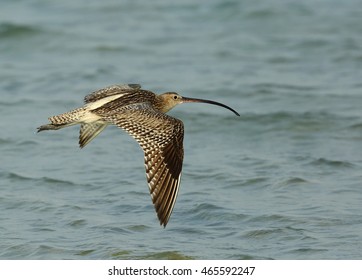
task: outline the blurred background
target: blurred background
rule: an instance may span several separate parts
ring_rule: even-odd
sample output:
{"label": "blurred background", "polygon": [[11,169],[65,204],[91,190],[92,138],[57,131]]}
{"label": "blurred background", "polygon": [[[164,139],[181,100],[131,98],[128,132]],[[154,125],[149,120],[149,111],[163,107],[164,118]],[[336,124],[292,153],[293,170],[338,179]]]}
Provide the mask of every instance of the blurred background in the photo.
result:
{"label": "blurred background", "polygon": [[[0,259],[362,259],[362,92],[362,2],[357,0],[283,0],[222,0],[182,1],[108,0],[104,1],[74,0],[51,1],[45,0],[0,0]],[[46,123],[48,117],[81,106],[85,95],[102,87],[122,83],[140,83],[146,89],[156,92],[175,91],[185,96],[216,100],[232,107],[241,114],[241,118],[224,109],[204,104],[187,104],[179,106],[168,114],[183,120],[185,127],[185,156],[181,186],[177,203],[166,230],[159,226],[151,201],[145,177],[142,151],[133,139],[116,127],[109,127],[82,151],[77,147],[79,128],[73,127],[59,131],[36,134],[36,127]]]}

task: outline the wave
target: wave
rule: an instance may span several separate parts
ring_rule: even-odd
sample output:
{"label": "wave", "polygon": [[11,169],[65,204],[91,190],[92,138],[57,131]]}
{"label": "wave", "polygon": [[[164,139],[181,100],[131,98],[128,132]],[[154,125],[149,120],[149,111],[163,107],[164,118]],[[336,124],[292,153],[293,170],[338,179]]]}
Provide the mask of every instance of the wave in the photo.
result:
{"label": "wave", "polygon": [[203,203],[196,205],[190,212],[194,215],[193,220],[198,221],[202,220],[213,222],[218,222],[222,221],[223,222],[227,220],[230,221],[238,221],[245,220],[248,216],[248,215],[237,213],[232,212],[228,211],[228,209],[209,203]]}
{"label": "wave", "polygon": [[283,180],[276,185],[279,187],[284,187],[297,186],[302,184],[306,184],[310,182],[302,178],[298,177],[291,177]]}
{"label": "wave", "polygon": [[163,251],[165,252],[160,252],[143,255],[139,257],[139,259],[158,260],[162,259],[169,260],[187,260],[194,259],[190,256],[188,256],[179,252],[175,251]]}
{"label": "wave", "polygon": [[0,138],[0,145],[11,144],[13,141],[10,139],[8,139]]}
{"label": "wave", "polygon": [[262,82],[255,85],[255,88],[258,92],[258,89],[261,93],[265,92],[265,90],[277,89],[278,90],[289,90],[296,91],[311,92],[319,89],[315,86],[304,85],[288,84],[266,82]]}
{"label": "wave", "polygon": [[57,179],[48,177],[31,177],[23,175],[13,172],[1,172],[0,175],[0,177],[6,178],[12,181],[33,181],[39,183],[41,182],[51,184],[57,184],[57,185],[61,184],[69,186],[73,186],[78,185],[75,183],[70,181]]}
{"label": "wave", "polygon": [[0,39],[5,38],[7,39],[21,36],[25,36],[34,35],[39,33],[42,31],[38,28],[30,25],[18,24],[11,23],[7,22],[2,22],[4,23],[0,23]]}
{"label": "wave", "polygon": [[358,131],[362,130],[362,123],[357,123],[350,125],[348,128],[355,130],[359,130]]}
{"label": "wave", "polygon": [[354,167],[354,164],[351,163],[347,161],[336,160],[332,160],[324,158],[319,158],[310,162],[311,165],[320,166],[318,167],[324,166],[328,167],[341,168],[349,168]]}

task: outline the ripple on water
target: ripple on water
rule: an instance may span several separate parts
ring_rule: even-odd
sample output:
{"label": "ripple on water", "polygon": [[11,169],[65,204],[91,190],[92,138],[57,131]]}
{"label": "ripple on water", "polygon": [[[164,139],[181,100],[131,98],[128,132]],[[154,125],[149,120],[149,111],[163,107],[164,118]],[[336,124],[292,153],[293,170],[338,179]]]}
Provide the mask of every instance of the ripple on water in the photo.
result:
{"label": "ripple on water", "polygon": [[90,255],[97,250],[91,249],[88,250],[82,250],[75,254],[75,255],[82,256],[86,256]]}
{"label": "ripple on water", "polygon": [[271,214],[273,215],[261,215],[250,217],[248,218],[248,222],[261,223],[291,223],[295,222],[295,220],[294,218],[283,215],[275,214]]}
{"label": "ripple on water", "polygon": [[219,222],[223,223],[226,221],[232,221],[237,222],[235,221],[240,221],[246,220],[248,216],[244,214],[237,213],[231,212],[226,208],[214,205],[215,204],[207,203],[201,203],[189,211],[193,214],[192,220],[199,222],[201,221],[205,221],[213,223],[215,225]]}
{"label": "ripple on water", "polygon": [[355,130],[361,131],[362,127],[362,123],[356,123],[354,124],[349,126],[350,129]]}
{"label": "ripple on water", "polygon": [[1,138],[0,139],[0,145],[4,145],[11,144],[14,142],[12,140],[8,138],[9,139]]}
{"label": "ripple on water", "polygon": [[125,250],[119,250],[121,251],[117,251],[113,253],[111,253],[111,257],[115,259],[123,259],[128,258],[128,257],[131,253],[131,251]]}
{"label": "ripple on water", "polygon": [[261,177],[257,176],[259,177],[255,177],[247,179],[245,181],[238,185],[239,186],[245,186],[262,185],[260,184],[264,185],[271,179],[267,177]]}
{"label": "ripple on water", "polygon": [[69,187],[75,186],[79,186],[79,184],[77,184],[71,181],[58,179],[44,176],[40,177],[31,177],[17,173],[18,172],[2,172],[1,171],[0,176],[13,182],[23,182],[27,181],[32,182],[39,184],[40,183],[44,183],[48,185],[55,185],[60,186],[58,185],[65,186],[71,186]]}
{"label": "ripple on water", "polygon": [[76,228],[82,227],[86,225],[87,225],[87,221],[84,219],[76,219],[78,220],[74,220],[68,223],[69,226]]}
{"label": "ripple on water", "polygon": [[298,186],[310,183],[308,180],[298,177],[289,177],[291,178],[287,178],[283,179],[274,185],[277,187],[289,187]]}
{"label": "ripple on water", "polygon": [[142,256],[137,257],[139,258],[137,259],[158,260],[189,260],[193,259],[192,257],[181,253],[176,251],[167,251],[163,252],[147,254]]}
{"label": "ripple on water", "polygon": [[40,31],[42,30],[37,27],[29,25],[17,24],[6,22],[0,24],[0,38],[4,38],[5,39],[21,37],[26,36],[30,36],[42,32]]}
{"label": "ripple on water", "polygon": [[310,162],[309,164],[312,165],[320,167],[324,167],[339,168],[349,168],[354,167],[354,164],[351,163],[347,161],[336,160],[332,160],[325,158],[319,158]]}

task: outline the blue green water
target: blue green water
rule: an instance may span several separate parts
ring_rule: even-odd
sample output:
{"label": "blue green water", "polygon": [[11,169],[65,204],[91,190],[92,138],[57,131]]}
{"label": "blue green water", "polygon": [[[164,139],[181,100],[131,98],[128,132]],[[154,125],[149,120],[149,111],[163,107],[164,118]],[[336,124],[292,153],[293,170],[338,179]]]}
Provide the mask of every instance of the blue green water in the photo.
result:
{"label": "blue green water", "polygon": [[[0,27],[0,259],[362,259],[362,3],[356,0],[285,1],[275,0],[240,1],[236,0],[172,1],[1,0]],[[229,105],[241,113],[239,118],[223,108],[201,104],[184,104],[169,113],[183,120],[185,127],[185,156],[182,181],[177,203],[166,229],[159,226],[150,198],[145,178],[142,151],[134,140],[116,127],[110,127],[83,150],[78,149],[78,128],[74,127],[59,131],[36,134],[36,128],[47,122],[47,117],[81,106],[84,95],[101,87],[121,83],[141,83],[144,88],[157,92],[175,91],[185,96],[215,100]]]}

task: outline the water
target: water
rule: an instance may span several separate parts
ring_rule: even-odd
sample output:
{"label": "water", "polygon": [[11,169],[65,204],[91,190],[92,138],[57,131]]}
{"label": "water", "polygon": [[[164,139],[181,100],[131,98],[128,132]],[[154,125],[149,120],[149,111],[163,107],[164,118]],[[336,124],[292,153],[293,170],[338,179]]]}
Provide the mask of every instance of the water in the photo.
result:
{"label": "water", "polygon": [[[362,259],[362,113],[361,109],[362,99],[362,4],[357,0],[335,1],[240,1],[236,0],[188,1],[88,1],[2,0],[0,14],[0,155],[0,259]],[[213,106],[190,104],[177,107],[170,114],[183,120],[185,125],[185,157],[182,184],[176,205],[166,230],[159,226],[149,195],[145,179],[142,152],[133,139],[115,127],[110,127],[82,151],[77,147],[78,129],[74,127],[36,135],[36,127],[47,122],[47,117],[81,106],[85,94],[108,85],[125,82],[142,84],[144,88],[159,92],[171,90],[190,97],[212,99],[230,105],[242,115],[237,117],[227,110]]]}

